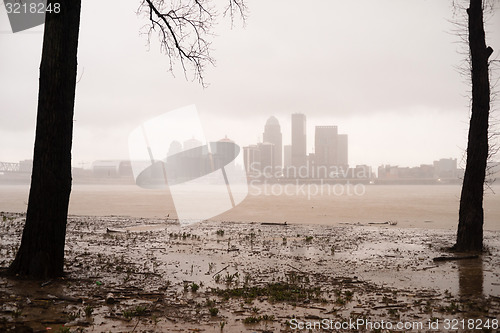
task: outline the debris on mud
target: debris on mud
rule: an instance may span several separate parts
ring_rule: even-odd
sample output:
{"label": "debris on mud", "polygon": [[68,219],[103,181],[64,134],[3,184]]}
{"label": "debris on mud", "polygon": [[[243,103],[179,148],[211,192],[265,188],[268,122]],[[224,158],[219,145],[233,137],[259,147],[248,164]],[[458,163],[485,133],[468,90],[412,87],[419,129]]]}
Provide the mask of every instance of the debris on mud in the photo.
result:
{"label": "debris on mud", "polygon": [[[498,320],[500,311],[500,232],[485,232],[485,242],[488,252],[477,257],[454,261],[433,261],[434,257],[449,256],[444,249],[453,245],[455,234],[450,230],[401,229],[390,224],[362,226],[336,226],[218,222],[208,221],[182,228],[173,220],[131,218],[115,216],[102,217],[70,216],[67,229],[65,277],[48,281],[28,281],[0,276],[0,331],[25,332],[45,332],[50,328],[52,332],[197,332],[286,332],[306,330],[308,324],[327,322],[340,323],[351,321],[420,322],[424,325],[420,331],[435,331],[428,324],[438,321],[442,325],[447,320]],[[24,221],[23,214],[1,213],[4,217],[0,223],[0,266],[6,267],[13,259],[20,240]],[[329,331],[352,331],[347,327]],[[324,331],[314,326],[313,331]]]}

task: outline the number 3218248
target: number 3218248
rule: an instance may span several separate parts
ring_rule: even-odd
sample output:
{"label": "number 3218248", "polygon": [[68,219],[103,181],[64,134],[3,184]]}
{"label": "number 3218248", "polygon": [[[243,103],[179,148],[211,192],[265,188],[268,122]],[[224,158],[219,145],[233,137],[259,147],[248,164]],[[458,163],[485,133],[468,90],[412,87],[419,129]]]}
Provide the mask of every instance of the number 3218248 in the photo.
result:
{"label": "number 3218248", "polygon": [[487,330],[491,329],[496,330],[499,328],[499,319],[488,319],[484,320],[480,319],[444,319],[444,329],[449,330],[462,330],[466,329],[471,330],[481,330],[485,329]]}
{"label": "number 3218248", "polygon": [[60,13],[61,9],[60,3],[52,3],[46,4],[42,2],[38,3],[19,3],[17,2],[13,3],[5,2],[5,6],[8,14],[42,14],[46,12],[53,13]]}

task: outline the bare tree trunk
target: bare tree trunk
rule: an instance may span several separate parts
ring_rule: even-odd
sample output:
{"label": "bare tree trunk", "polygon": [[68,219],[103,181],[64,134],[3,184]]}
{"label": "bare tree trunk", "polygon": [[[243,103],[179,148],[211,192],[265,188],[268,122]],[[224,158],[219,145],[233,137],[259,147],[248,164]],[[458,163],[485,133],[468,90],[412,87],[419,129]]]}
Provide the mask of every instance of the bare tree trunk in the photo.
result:
{"label": "bare tree trunk", "polygon": [[466,166],[461,195],[457,239],[454,249],[460,251],[483,251],[483,190],[488,154],[488,127],[490,104],[490,92],[488,66],[488,59],[493,51],[490,47],[486,47],[483,17],[483,0],[470,0],[470,5],[467,10],[468,16],[469,47],[470,51],[472,83],[472,107],[468,139],[467,156]]}
{"label": "bare tree trunk", "polygon": [[41,64],[40,69],[38,107],[32,178],[26,220],[20,247],[14,260],[9,269],[9,273],[34,278],[60,277],[63,273],[65,237],[69,200],[71,189],[71,155],[73,120],[77,65],[77,54],[81,0],[49,0],[46,5],[54,10],[56,1],[60,6],[60,12],[47,12],[46,16]]}

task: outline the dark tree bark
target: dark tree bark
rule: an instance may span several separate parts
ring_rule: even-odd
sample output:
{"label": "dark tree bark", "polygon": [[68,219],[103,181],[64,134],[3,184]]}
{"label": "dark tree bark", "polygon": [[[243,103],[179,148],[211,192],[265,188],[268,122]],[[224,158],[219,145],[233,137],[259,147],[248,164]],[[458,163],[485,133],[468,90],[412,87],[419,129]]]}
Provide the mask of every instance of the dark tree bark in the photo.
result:
{"label": "dark tree bark", "polygon": [[483,201],[484,185],[488,154],[488,129],[490,105],[490,88],[489,83],[488,60],[493,50],[486,46],[483,16],[483,0],[470,0],[470,5],[467,10],[468,16],[468,28],[472,84],[472,107],[468,139],[466,166],[460,201],[459,222],[456,243],[453,248],[459,251],[483,251]]}
{"label": "dark tree bark", "polygon": [[80,17],[81,0],[49,0],[46,5],[54,7],[54,2],[60,3],[60,12],[46,13],[41,64],[40,69],[38,105],[32,176],[26,220],[20,247],[15,259],[9,268],[9,273],[40,279],[63,275],[65,237],[69,200],[71,188],[71,155],[73,120],[77,67],[77,53]]}
{"label": "dark tree bark", "polygon": [[[8,271],[11,275],[18,275],[38,279],[63,276],[64,252],[67,217],[71,187],[71,155],[73,120],[77,67],[77,55],[81,0],[47,0],[47,7],[55,8],[54,4],[59,4],[60,12],[46,12],[42,58],[40,69],[38,109],[32,175],[26,221],[19,250]],[[163,0],[142,0],[141,5],[147,7],[151,25],[149,33],[155,29],[159,29],[160,40],[170,59],[179,58],[184,69],[184,61],[189,61],[194,67],[196,76],[203,82],[202,74],[205,63],[214,62],[209,53],[209,43],[205,38],[210,32],[212,22],[216,15],[215,9],[209,5],[209,1],[177,2],[175,8],[169,8]],[[244,0],[230,0],[225,12],[233,18],[234,13],[240,13],[244,20],[246,8]]]}

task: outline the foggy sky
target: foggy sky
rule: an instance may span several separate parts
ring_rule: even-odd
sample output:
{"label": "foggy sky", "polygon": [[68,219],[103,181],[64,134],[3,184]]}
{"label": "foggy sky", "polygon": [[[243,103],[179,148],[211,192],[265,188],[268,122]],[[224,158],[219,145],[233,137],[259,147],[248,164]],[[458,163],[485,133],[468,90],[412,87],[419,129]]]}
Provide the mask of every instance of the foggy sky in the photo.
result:
{"label": "foggy sky", "polygon": [[[261,141],[266,119],[273,114],[280,121],[284,144],[290,144],[290,115],[296,112],[305,113],[308,121],[308,151],[313,152],[314,125],[337,125],[340,133],[349,134],[349,164],[382,164],[417,165],[445,157],[461,158],[466,145],[469,112],[467,80],[456,69],[463,64],[467,47],[453,31],[457,28],[451,21],[461,20],[452,14],[451,1],[414,0],[410,1],[373,0],[351,1],[247,1],[250,12],[245,28],[237,20],[232,30],[228,19],[221,19],[212,46],[217,66],[206,70],[205,77],[210,86],[204,90],[196,81],[186,80],[178,68],[174,78],[168,71],[168,57],[160,53],[158,44],[154,39],[150,46],[140,32],[147,19],[134,14],[140,2],[136,0],[83,1],[78,58],[78,79],[75,109],[73,164],[89,163],[97,159],[128,159],[128,134],[143,121],[179,107],[195,104],[201,115],[207,140],[218,140],[226,135],[242,146]],[[0,161],[16,161],[32,158],[38,87],[38,79],[43,27],[39,26],[24,33],[11,34],[5,8],[0,8]],[[487,43],[495,50],[491,58],[500,58],[500,12],[488,21]]]}

